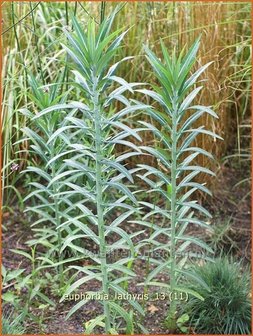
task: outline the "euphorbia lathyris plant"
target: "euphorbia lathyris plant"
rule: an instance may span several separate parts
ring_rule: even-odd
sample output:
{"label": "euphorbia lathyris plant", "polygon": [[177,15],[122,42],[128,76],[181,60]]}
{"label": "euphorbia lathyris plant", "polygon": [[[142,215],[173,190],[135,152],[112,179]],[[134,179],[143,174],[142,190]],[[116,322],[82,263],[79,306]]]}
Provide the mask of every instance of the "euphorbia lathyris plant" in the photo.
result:
{"label": "euphorbia lathyris plant", "polygon": [[[103,313],[88,325],[86,332],[90,333],[97,326],[102,326],[107,334],[120,330],[125,326],[128,334],[133,332],[132,309],[144,314],[141,304],[133,300],[128,300],[130,311],[118,303],[113,297],[119,294],[127,294],[125,283],[135,275],[129,266],[134,257],[134,246],[131,238],[141,233],[128,234],[120,225],[138,211],[138,204],[134,193],[128,185],[133,183],[133,169],[127,169],[124,163],[126,159],[134,155],[140,155],[141,150],[130,138],[141,141],[138,133],[139,129],[131,129],[122,120],[137,111],[145,109],[146,105],[128,99],[123,95],[126,90],[132,92],[139,83],[128,83],[123,79],[115,75],[117,68],[121,61],[113,65],[111,63],[118,50],[125,33],[120,30],[110,33],[115,12],[97,28],[93,20],[89,22],[86,33],[75,18],[72,18],[74,33],[65,32],[69,42],[68,46],[63,46],[72,60],[73,72],[75,79],[73,85],[80,93],[80,101],[53,107],[42,111],[34,118],[40,118],[54,110],[62,110],[65,115],[66,126],[58,129],[57,134],[66,140],[68,147],[65,154],[71,156],[66,159],[63,152],[59,157],[69,167],[54,179],[69,189],[59,193],[59,198],[71,207],[76,209],[76,215],[70,217],[67,212],[60,214],[65,220],[60,226],[66,229],[72,225],[81,230],[81,234],[74,235],[70,234],[65,240],[61,249],[71,247],[86,258],[91,258],[93,264],[86,266],[71,265],[71,269],[77,271],[78,280],[67,289],[63,299],[84,284],[90,281],[99,281],[101,285],[99,292],[102,298]],[[108,252],[116,249],[126,249],[130,251],[132,256],[121,258],[115,263],[108,260]],[[91,299],[87,298],[80,301],[69,312],[69,316],[86,304]],[[98,254],[90,253],[85,249],[88,241],[97,246]],[[118,144],[122,145],[127,149],[125,153],[117,156],[113,148]],[[116,211],[121,213],[112,222],[111,214]],[[80,174],[85,177],[84,183],[77,182]],[[72,136],[70,141],[71,128],[75,128],[76,138]],[[109,243],[112,235],[118,237],[115,243]],[[76,195],[82,196],[81,200],[76,203]],[[81,239],[85,242],[81,246],[77,242]],[[120,111],[115,111],[115,106],[121,106]],[[64,179],[71,175],[71,182]],[[91,298],[95,292],[89,292]],[[115,190],[119,196],[115,197]]]}
{"label": "euphorbia lathyris plant", "polygon": [[[211,194],[205,185],[193,180],[200,173],[215,175],[211,170],[193,163],[198,154],[212,158],[211,154],[204,149],[194,146],[194,141],[199,134],[205,134],[211,136],[215,139],[220,137],[202,126],[194,128],[193,123],[205,113],[217,118],[216,113],[209,107],[191,104],[202,87],[196,87],[192,90],[197,80],[210,63],[203,66],[191,75],[190,71],[196,59],[196,54],[200,43],[198,39],[183,57],[184,49],[177,58],[175,52],[171,58],[162,41],[161,45],[164,59],[162,62],[150,49],[146,48],[146,54],[155,74],[160,86],[154,86],[153,90],[138,90],[154,99],[159,108],[147,108],[147,113],[161,125],[159,129],[149,123],[141,122],[148,130],[152,129],[155,135],[160,141],[161,145],[154,148],[145,146],[141,148],[157,158],[160,169],[139,165],[146,173],[139,176],[149,184],[152,192],[158,192],[164,200],[164,208],[146,202],[142,203],[150,208],[150,212],[145,216],[143,221],[155,214],[159,214],[167,219],[169,225],[156,230],[149,241],[154,243],[156,250],[165,250],[169,252],[169,260],[152,260],[157,264],[147,278],[146,283],[167,287],[172,293],[176,291],[189,293],[201,298],[198,294],[180,285],[182,277],[192,276],[204,286],[206,284],[195,274],[189,272],[184,268],[187,258],[187,254],[191,253],[190,245],[195,244],[208,252],[212,252],[209,246],[196,237],[188,236],[186,232],[188,224],[194,224],[205,228],[209,226],[202,220],[194,216],[196,211],[205,216],[211,217],[210,213],[195,200],[191,197],[199,190],[205,193]],[[174,298],[171,303],[167,323],[172,332],[176,327],[176,310],[177,304]],[[153,280],[157,274],[167,269],[169,271],[170,283],[166,285]],[[155,239],[160,235],[165,235],[167,239],[167,244],[159,244]],[[156,176],[157,180],[149,179],[149,175]]]}
{"label": "euphorbia lathyris plant", "polygon": [[[59,91],[62,79],[62,74],[59,74],[57,84],[43,88],[34,76],[30,75],[29,81],[32,91],[29,95],[30,100],[34,103],[33,109],[22,109],[20,112],[27,117],[29,126],[22,129],[29,144],[29,152],[31,164],[22,173],[28,173],[34,179],[29,183],[31,190],[24,200],[30,202],[26,210],[36,215],[39,218],[33,222],[31,226],[34,232],[34,238],[26,243],[32,246],[41,245],[46,249],[46,253],[40,259],[43,267],[57,261],[60,284],[60,288],[64,285],[63,272],[63,256],[60,250],[65,233],[64,228],[60,228],[61,220],[61,213],[64,209],[68,212],[72,210],[59,198],[58,194],[60,186],[57,182],[56,177],[63,172],[66,166],[54,159],[66,150],[67,145],[63,139],[58,136],[58,131],[59,127],[66,127],[66,122],[63,117],[61,111],[52,109],[57,103],[63,103],[66,98],[67,93],[60,95]],[[35,119],[34,118],[37,109],[41,110],[46,108],[50,110],[51,114],[47,114]],[[22,143],[25,140],[21,139]]]}

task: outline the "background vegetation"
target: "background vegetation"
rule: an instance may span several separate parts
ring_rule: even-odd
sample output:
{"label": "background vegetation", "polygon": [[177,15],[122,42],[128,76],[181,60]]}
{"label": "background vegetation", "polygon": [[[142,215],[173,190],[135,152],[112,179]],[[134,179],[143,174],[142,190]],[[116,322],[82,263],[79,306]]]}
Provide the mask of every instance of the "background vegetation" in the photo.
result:
{"label": "background vegetation", "polygon": [[[212,106],[219,116],[218,123],[206,115],[198,123],[206,125],[215,132],[223,137],[225,141],[217,147],[215,139],[202,136],[198,138],[199,145],[215,154],[219,163],[229,154],[238,161],[249,157],[249,140],[247,136],[250,132],[251,52],[251,38],[250,3],[191,3],[133,2],[123,3],[114,23],[115,29],[124,26],[130,29],[124,40],[125,45],[121,50],[122,58],[129,54],[137,56],[129,64],[120,68],[120,75],[130,81],[150,82],[154,81],[143,52],[143,43],[156,51],[160,37],[168,48],[176,46],[179,51],[185,44],[188,48],[201,33],[202,37],[197,67],[215,60],[205,73],[208,83],[201,94],[199,103]],[[14,145],[21,136],[21,128],[26,125],[28,119],[17,112],[22,107],[34,109],[28,95],[29,89],[27,79],[27,74],[34,74],[41,85],[55,82],[59,73],[64,73],[67,79],[69,75],[65,64],[66,56],[60,48],[60,42],[64,42],[65,38],[61,28],[69,25],[70,13],[74,13],[84,25],[90,15],[99,23],[101,17],[109,14],[116,3],[109,2],[102,6],[98,3],[75,2],[71,3],[32,3],[26,2],[15,3],[7,2],[2,4],[3,23],[2,27],[3,49],[3,104],[2,112],[3,188],[4,204],[9,206],[15,193],[21,199],[17,188],[20,170],[26,167],[28,159],[25,142]],[[145,139],[147,144],[155,141],[148,132]],[[16,170],[12,163],[18,164],[20,168]],[[201,162],[204,166],[208,162]]]}

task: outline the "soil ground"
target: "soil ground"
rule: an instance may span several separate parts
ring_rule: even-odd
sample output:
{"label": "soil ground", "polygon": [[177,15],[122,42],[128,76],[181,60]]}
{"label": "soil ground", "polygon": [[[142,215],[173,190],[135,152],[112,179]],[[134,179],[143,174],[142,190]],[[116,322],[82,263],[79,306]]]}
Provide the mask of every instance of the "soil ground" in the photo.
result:
{"label": "soil ground", "polygon": [[[214,216],[211,224],[222,228],[217,232],[216,243],[219,251],[231,254],[238,260],[242,259],[245,265],[249,264],[251,259],[251,231],[250,184],[235,185],[249,174],[240,168],[233,168],[223,165],[220,170],[217,179],[217,183],[214,188],[212,200],[204,201],[205,205]],[[65,320],[66,314],[73,305],[72,301],[65,301],[58,304],[54,310],[50,312],[46,312],[43,324],[40,329],[37,324],[31,321],[27,327],[27,334],[78,334],[83,332],[83,323],[97,316],[101,308],[98,302],[91,301],[69,319]],[[10,251],[10,249],[22,249],[28,252],[28,248],[24,241],[32,237],[32,233],[28,224],[22,219],[22,215],[17,208],[15,214],[7,213],[2,214],[5,227],[2,234],[2,257],[4,266],[8,269],[26,268],[26,272],[29,273],[31,267],[28,261],[22,257]],[[163,322],[167,313],[169,302],[165,301],[153,301],[146,305],[146,315],[142,323],[150,334],[165,334],[170,332],[164,326]],[[133,293],[141,293],[143,289],[142,286],[138,286],[139,282],[145,277],[145,267],[140,259],[133,268],[138,275],[133,283],[129,283],[129,291]],[[94,290],[98,290],[98,284],[94,282],[89,285],[83,286],[81,291]],[[197,234],[202,236],[201,238],[212,243],[214,238],[200,230]],[[191,227],[188,234],[196,234],[196,228]],[[162,281],[167,280],[167,275],[160,275]],[[152,293],[152,287],[149,292]],[[127,230],[131,230],[130,226]]]}

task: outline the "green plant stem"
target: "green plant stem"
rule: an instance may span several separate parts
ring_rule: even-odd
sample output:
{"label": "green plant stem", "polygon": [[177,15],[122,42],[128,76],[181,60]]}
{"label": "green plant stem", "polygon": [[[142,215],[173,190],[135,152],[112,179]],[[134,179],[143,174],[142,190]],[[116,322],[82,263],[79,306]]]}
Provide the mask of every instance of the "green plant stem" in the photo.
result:
{"label": "green plant stem", "polygon": [[100,23],[101,25],[104,20],[105,16],[105,8],[106,4],[105,1],[103,1],[101,2],[100,17]]}
{"label": "green plant stem", "polygon": [[[35,38],[35,45],[37,54],[37,58],[40,72],[41,78],[43,85],[45,85],[45,79],[43,74],[43,70],[41,60],[39,49],[39,42],[38,37],[36,31],[36,27],[32,5],[31,1],[29,4],[30,6],[32,20],[33,30]],[[37,65],[36,66],[37,68]]]}
{"label": "green plant stem", "polygon": [[27,299],[25,305],[24,310],[24,314],[26,315],[29,311],[30,305],[32,300],[31,298],[33,290],[35,287],[35,283],[36,279],[35,277],[36,273],[35,256],[35,249],[33,246],[31,249],[31,258],[32,256],[31,265],[32,269],[31,274],[31,278],[30,276],[31,281],[31,285],[29,286],[28,287],[28,301]]}
{"label": "green plant stem", "polygon": [[[107,271],[106,248],[105,234],[104,223],[103,209],[102,184],[102,166],[101,162],[102,158],[101,149],[101,113],[99,104],[98,100],[97,81],[97,77],[93,74],[93,97],[94,101],[93,103],[94,107],[95,123],[95,136],[96,158],[96,196],[97,194],[96,202],[98,222],[98,226],[100,245],[101,270],[102,274],[102,287],[103,293],[108,295],[108,278]],[[108,334],[111,326],[110,319],[110,311],[108,301],[104,300],[103,302],[105,319],[105,333]]]}
{"label": "green plant stem", "polygon": [[74,16],[76,16],[77,10],[77,6],[78,2],[76,1],[75,0],[74,12]]}
{"label": "green plant stem", "polygon": [[[59,198],[58,196],[54,196],[56,195],[58,191],[57,191],[55,183],[53,184],[53,188],[54,198],[53,196],[54,201],[55,217],[57,225],[58,226],[60,226],[61,222],[60,224],[59,207]],[[62,241],[61,232],[59,228],[57,229],[58,243],[58,262],[61,262],[63,258],[62,257],[62,253],[61,255],[60,250],[62,245]],[[60,288],[62,288],[64,284],[63,273],[63,264],[60,264],[59,266],[60,284]],[[53,164],[52,171],[52,177],[54,178],[56,175],[55,164]]]}
{"label": "green plant stem", "polygon": [[[176,202],[177,198],[176,191],[176,180],[177,158],[177,110],[176,106],[175,101],[173,101],[172,122],[172,149],[171,156],[172,160],[171,175],[171,190],[172,188],[171,197],[171,244],[170,255],[171,261],[170,284],[170,291],[173,293],[175,289],[176,283],[175,269],[176,267],[175,243],[176,225]],[[172,300],[169,311],[169,315],[173,320],[175,318],[176,308],[176,302],[174,299],[172,293]]]}
{"label": "green plant stem", "polygon": [[[145,276],[147,277],[149,275],[150,271],[150,255],[148,254],[147,262],[146,263]],[[155,218],[156,217],[152,216],[152,226],[150,230],[149,236],[151,236],[154,232],[154,222]],[[146,284],[145,283],[143,291],[144,295],[148,294],[148,285]],[[155,197],[154,206],[154,211],[155,209],[155,204],[159,203],[158,202],[158,192]],[[148,251],[150,251],[152,247],[152,243],[150,242],[148,246]],[[143,309],[145,306],[145,301],[143,301]],[[144,317],[143,315],[143,319],[144,321]]]}

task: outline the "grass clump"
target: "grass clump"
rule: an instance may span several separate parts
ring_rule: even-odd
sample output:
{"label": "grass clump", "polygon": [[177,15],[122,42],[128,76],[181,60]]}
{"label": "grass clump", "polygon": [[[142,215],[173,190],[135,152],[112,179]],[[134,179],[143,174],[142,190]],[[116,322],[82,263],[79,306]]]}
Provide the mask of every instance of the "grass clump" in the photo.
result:
{"label": "grass clump", "polygon": [[2,322],[2,333],[3,335],[7,334],[14,335],[24,334],[25,333],[25,329],[23,325],[22,324],[22,319],[23,317],[21,313],[19,316],[14,316],[14,315],[13,311],[6,311],[3,313]]}
{"label": "grass clump", "polygon": [[192,283],[191,288],[199,293],[204,298],[204,302],[192,297],[189,301],[186,308],[190,316],[190,324],[195,327],[195,332],[210,334],[250,334],[251,330],[250,326],[251,322],[250,282],[250,277],[248,272],[240,273],[240,264],[228,261],[228,258],[219,258],[214,262],[207,263],[203,266],[197,266],[195,270],[199,277],[203,279],[209,287],[209,291],[205,288],[201,287],[196,281]]}

